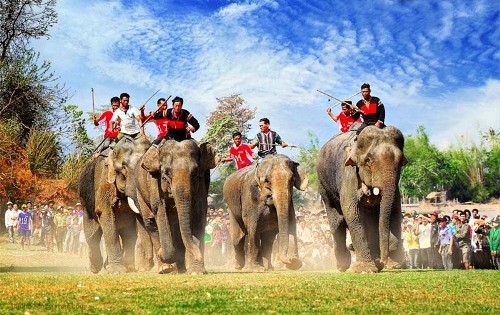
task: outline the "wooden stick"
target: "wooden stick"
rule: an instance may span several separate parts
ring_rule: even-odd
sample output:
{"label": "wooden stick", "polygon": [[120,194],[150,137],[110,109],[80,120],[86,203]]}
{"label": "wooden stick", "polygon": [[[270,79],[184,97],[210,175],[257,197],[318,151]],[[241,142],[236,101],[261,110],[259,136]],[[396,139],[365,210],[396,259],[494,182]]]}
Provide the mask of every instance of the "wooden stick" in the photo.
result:
{"label": "wooden stick", "polygon": [[92,86],[91,90],[92,100],[92,116],[94,120],[95,115],[94,111],[95,113],[94,97],[94,90]]}
{"label": "wooden stick", "polygon": [[[360,111],[358,107],[354,104],[350,104],[346,102],[344,101],[346,100],[342,100],[323,91],[319,90],[317,90],[318,92],[327,96],[339,102],[339,104],[345,104],[359,111]],[[347,100],[361,93],[361,91],[354,94],[347,98]]]}
{"label": "wooden stick", "polygon": [[[159,111],[161,107],[160,107],[152,114],[154,115],[151,115],[144,121],[140,127],[141,128],[148,122],[150,121],[155,114]],[[165,102],[167,105],[168,107],[168,101],[172,96],[171,94],[166,100]]]}

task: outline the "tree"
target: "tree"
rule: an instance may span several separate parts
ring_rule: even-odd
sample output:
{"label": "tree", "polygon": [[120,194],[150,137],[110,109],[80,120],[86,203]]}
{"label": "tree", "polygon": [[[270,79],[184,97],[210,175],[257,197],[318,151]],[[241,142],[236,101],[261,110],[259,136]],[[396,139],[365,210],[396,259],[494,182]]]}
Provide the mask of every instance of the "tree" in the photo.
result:
{"label": "tree", "polygon": [[64,113],[65,119],[70,124],[65,126],[66,128],[61,128],[59,129],[62,134],[67,136],[71,142],[69,151],[77,155],[81,155],[85,157],[90,157],[94,150],[94,141],[88,136],[87,131],[85,126],[86,122],[85,118],[83,118],[83,111],[78,109],[78,105],[67,104],[62,107]]}
{"label": "tree", "polygon": [[49,38],[48,29],[57,23],[57,14],[55,8],[57,0],[0,0],[0,68],[8,56],[13,52],[25,52],[28,48],[30,39],[36,39],[44,37]]}
{"label": "tree", "polygon": [[298,206],[303,205],[305,200],[312,200],[319,201],[320,197],[318,190],[318,177],[316,168],[317,162],[318,153],[321,148],[318,138],[313,131],[306,131],[309,139],[309,143],[307,147],[300,147],[299,155],[297,160],[302,168],[306,171],[308,178],[308,187],[305,192],[299,192],[296,190],[294,190],[294,205]]}
{"label": "tree", "polygon": [[421,197],[426,196],[429,192],[440,189],[438,187],[444,187],[447,182],[449,166],[444,156],[435,146],[431,144],[423,126],[418,126],[416,136],[406,136],[404,152],[408,160],[408,164],[403,169],[401,176],[400,186],[403,196],[410,197]]}
{"label": "tree", "polygon": [[65,88],[55,83],[58,78],[50,71],[50,63],[46,61],[39,62],[39,54],[31,51],[27,51],[22,54],[17,54],[13,56],[9,56],[6,61],[0,68],[0,118],[7,119],[16,119],[23,127],[21,136],[21,140],[26,141],[30,130],[34,125],[39,129],[46,129],[52,126],[53,119],[52,114],[57,105],[65,102],[67,97]]}
{"label": "tree", "polygon": [[[254,118],[256,109],[250,110],[239,94],[233,94],[227,97],[217,98],[218,104],[213,112],[209,116],[206,121],[208,128],[207,132],[201,141],[206,141],[213,144],[218,155],[223,157],[228,155],[228,149],[232,143],[232,133],[235,131],[241,131],[244,140],[251,126],[248,121]],[[218,177],[210,182],[210,191],[216,205],[222,204],[222,190],[225,179],[230,174],[236,170],[235,166],[231,164],[222,165],[220,163],[217,167]]]}

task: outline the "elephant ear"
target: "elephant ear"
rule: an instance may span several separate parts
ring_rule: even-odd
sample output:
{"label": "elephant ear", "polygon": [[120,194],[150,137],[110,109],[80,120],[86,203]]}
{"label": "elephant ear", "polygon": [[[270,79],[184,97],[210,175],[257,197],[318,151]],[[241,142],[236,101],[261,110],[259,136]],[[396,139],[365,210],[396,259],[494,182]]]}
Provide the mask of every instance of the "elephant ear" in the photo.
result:
{"label": "elephant ear", "polygon": [[300,168],[299,163],[294,162],[295,166],[294,175],[294,187],[295,187],[300,190],[303,191],[307,188],[308,183],[308,179],[306,171],[301,166]]}
{"label": "elephant ear", "polygon": [[147,150],[147,152],[143,155],[141,163],[141,167],[147,171],[152,174],[155,173],[159,172],[160,165],[159,160],[159,150],[158,146],[154,145]]}
{"label": "elephant ear", "polygon": [[218,164],[219,160],[219,158],[216,153],[215,150],[211,144],[207,142],[205,142],[200,145],[200,162],[202,169],[213,169]]}

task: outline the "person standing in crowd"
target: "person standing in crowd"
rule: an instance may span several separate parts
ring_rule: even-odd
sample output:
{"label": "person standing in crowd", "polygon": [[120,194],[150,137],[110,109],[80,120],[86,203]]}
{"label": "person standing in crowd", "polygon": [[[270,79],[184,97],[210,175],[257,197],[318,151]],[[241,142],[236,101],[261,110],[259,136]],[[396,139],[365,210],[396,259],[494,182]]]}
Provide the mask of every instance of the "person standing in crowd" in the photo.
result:
{"label": "person standing in crowd", "polygon": [[24,204],[21,206],[22,212],[18,214],[19,228],[19,234],[21,238],[21,243],[23,251],[25,248],[25,244],[27,244],[28,251],[30,248],[30,241],[32,222],[32,214],[26,210],[28,210],[28,207]]}
{"label": "person standing in crowd", "polygon": [[445,270],[453,270],[452,252],[453,254],[453,235],[448,225],[448,221],[444,218],[439,218],[438,220],[440,229],[439,230],[439,245],[440,243],[439,253],[441,254],[443,265]]}
{"label": "person standing in crowd", "polygon": [[410,269],[416,269],[418,268],[419,250],[419,246],[418,227],[413,225],[412,223],[408,223],[407,228],[405,232],[405,241],[407,242],[409,251],[409,265]]}
{"label": "person standing in crowd", "polygon": [[105,124],[105,129],[104,136],[105,140],[95,154],[94,157],[96,157],[104,150],[109,147],[110,143],[116,139],[118,135],[118,130],[114,129],[111,120],[115,111],[119,108],[120,103],[120,99],[115,96],[110,99],[111,108],[103,112],[99,117],[93,116],[93,122],[96,127],[102,122],[106,123]]}
{"label": "person standing in crowd", "polygon": [[42,211],[42,227],[46,249],[49,252],[53,252],[53,228],[54,224],[53,219],[53,214],[49,207],[45,205],[45,207]]}
{"label": "person standing in crowd", "polygon": [[42,233],[41,224],[42,214],[39,205],[34,205],[33,216],[32,215],[33,227],[32,234],[33,244],[36,245],[43,245]]}
{"label": "person standing in crowd", "polygon": [[167,128],[166,139],[173,139],[177,141],[182,141],[187,139],[191,139],[191,134],[197,131],[200,127],[199,123],[193,115],[187,110],[183,108],[183,98],[176,96],[172,101],[172,108],[170,108],[165,111],[157,111],[153,117],[155,120],[163,118],[167,120]]}
{"label": "person standing in crowd", "polygon": [[252,148],[247,144],[242,142],[242,137],[241,132],[237,131],[232,134],[233,144],[229,150],[229,157],[224,158],[220,161],[227,162],[234,161],[236,165],[238,170],[243,168],[253,163],[254,159],[253,160],[253,155]]}
{"label": "person standing in crowd", "polygon": [[339,127],[341,132],[343,133],[347,132],[352,125],[356,122],[360,121],[358,116],[356,120],[352,115],[354,112],[352,108],[352,101],[344,101],[341,105],[342,110],[341,111],[338,115],[336,115],[332,112],[332,108],[330,107],[327,108],[327,113],[333,121],[339,123]]}
{"label": "person standing in crowd", "polygon": [[[156,112],[152,112],[148,115],[144,115],[145,104],[140,107],[141,114],[143,123],[149,122],[153,120],[158,130],[157,138],[152,143],[156,145],[160,144],[161,140],[166,137],[168,128],[168,121],[166,117],[167,105],[168,105],[164,97],[157,100],[157,107],[158,107]],[[161,118],[154,118],[155,114],[161,111]]]}
{"label": "person standing in crowd", "polygon": [[7,209],[5,213],[5,226],[8,232],[9,242],[11,243],[15,243],[15,228],[17,224],[17,220],[14,217],[13,203],[9,200],[7,203]]}
{"label": "person standing in crowd", "polygon": [[466,217],[465,213],[459,213],[459,219],[456,223],[455,228],[454,239],[461,254],[461,262],[463,266],[466,270],[470,269],[470,248],[471,240],[470,238],[471,234],[471,230],[469,226],[466,221]]}
{"label": "person standing in crowd", "polygon": [[425,217],[426,216],[421,215],[422,224],[418,225],[418,236],[420,249],[419,252],[420,259],[422,268],[432,268],[431,261],[432,261],[431,257],[432,253],[431,244],[431,226],[429,223],[429,218]]}
{"label": "person standing in crowd", "polygon": [[63,244],[66,234],[67,230],[66,223],[66,216],[64,208],[61,206],[59,206],[56,213],[54,217],[55,233],[55,235],[57,247],[58,252],[61,253],[63,252]]}
{"label": "person standing in crowd", "polygon": [[261,131],[255,137],[250,145],[251,148],[253,149],[258,146],[258,156],[263,158],[267,155],[277,153],[276,149],[276,145],[280,145],[284,148],[289,145],[284,141],[283,141],[278,133],[270,129],[270,122],[268,118],[261,118],[259,121],[259,127]]}
{"label": "person standing in crowd", "polygon": [[497,217],[493,219],[491,223],[492,227],[489,232],[489,242],[492,260],[493,269],[499,270],[500,268],[499,260],[500,248],[500,215],[497,216]]}

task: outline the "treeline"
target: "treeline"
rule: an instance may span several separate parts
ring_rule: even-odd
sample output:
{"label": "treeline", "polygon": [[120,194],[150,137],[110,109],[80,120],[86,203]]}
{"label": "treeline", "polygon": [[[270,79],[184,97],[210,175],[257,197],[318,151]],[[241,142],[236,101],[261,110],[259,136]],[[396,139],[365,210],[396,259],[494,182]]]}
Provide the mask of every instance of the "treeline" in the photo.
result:
{"label": "treeline", "polygon": [[[93,143],[87,136],[84,126],[83,112],[79,111],[76,105],[67,105],[68,90],[51,69],[50,62],[40,59],[40,54],[29,45],[34,39],[49,38],[49,29],[57,23],[56,0],[20,0],[0,1],[0,199],[12,196],[32,198],[37,189],[37,180],[41,178],[65,178],[70,185],[75,183],[74,173],[79,172],[77,166],[87,159],[92,149]],[[66,152],[72,152],[69,156]]]}

